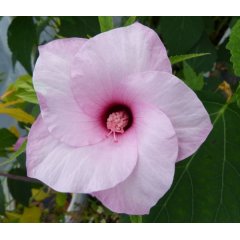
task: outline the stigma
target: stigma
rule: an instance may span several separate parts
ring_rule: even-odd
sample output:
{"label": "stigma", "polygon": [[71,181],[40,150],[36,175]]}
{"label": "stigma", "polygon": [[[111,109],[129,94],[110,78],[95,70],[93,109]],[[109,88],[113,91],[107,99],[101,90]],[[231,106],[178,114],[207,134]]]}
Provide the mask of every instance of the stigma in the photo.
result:
{"label": "stigma", "polygon": [[124,128],[128,125],[129,121],[129,117],[126,111],[121,110],[123,111],[118,111],[111,113],[107,119],[107,128],[109,131],[110,132],[106,135],[109,136],[113,134],[114,141],[116,142],[118,141],[116,133],[117,134],[123,134],[124,132]]}

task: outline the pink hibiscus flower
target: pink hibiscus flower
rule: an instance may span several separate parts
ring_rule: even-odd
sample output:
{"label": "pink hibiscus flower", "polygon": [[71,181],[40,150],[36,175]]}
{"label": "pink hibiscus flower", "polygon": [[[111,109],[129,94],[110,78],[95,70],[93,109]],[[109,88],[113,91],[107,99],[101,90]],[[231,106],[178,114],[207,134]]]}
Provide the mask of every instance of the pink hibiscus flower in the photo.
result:
{"label": "pink hibiscus flower", "polygon": [[88,40],[79,38],[62,39],[53,41],[39,48],[40,54],[36,64],[33,76],[34,86],[38,96],[41,110],[41,114],[33,125],[28,137],[27,154],[27,166],[28,176],[39,179],[57,191],[79,193],[89,193],[97,198],[107,207],[116,212],[138,215],[147,214],[152,206],[169,190],[173,180],[175,163],[193,154],[205,140],[212,128],[208,113],[194,92],[180,80],[172,74],[171,65],[164,47],[156,32],[138,23],[130,26],[116,29],[98,35]]}

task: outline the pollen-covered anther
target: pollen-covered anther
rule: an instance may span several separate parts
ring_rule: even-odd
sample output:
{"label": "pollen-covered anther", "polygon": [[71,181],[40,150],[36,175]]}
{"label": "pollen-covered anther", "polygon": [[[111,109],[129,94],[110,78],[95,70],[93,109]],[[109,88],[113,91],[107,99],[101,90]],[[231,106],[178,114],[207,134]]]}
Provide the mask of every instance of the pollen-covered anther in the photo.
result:
{"label": "pollen-covered anther", "polygon": [[107,119],[107,129],[111,130],[110,131],[107,136],[111,136],[109,135],[113,134],[114,140],[116,143],[117,141],[116,133],[120,133],[123,134],[124,132],[124,128],[128,125],[129,121],[129,117],[127,113],[124,111],[119,111],[111,113]]}

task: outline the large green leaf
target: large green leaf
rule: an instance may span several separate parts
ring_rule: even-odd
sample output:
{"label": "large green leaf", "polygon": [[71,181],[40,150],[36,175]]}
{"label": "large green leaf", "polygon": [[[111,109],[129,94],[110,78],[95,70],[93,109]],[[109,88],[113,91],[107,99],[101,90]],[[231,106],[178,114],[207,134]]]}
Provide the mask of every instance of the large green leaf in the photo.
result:
{"label": "large green leaf", "polygon": [[216,62],[217,56],[217,52],[215,47],[211,42],[208,37],[207,34],[203,34],[200,39],[195,45],[189,52],[194,53],[199,53],[206,52],[211,54],[207,56],[202,58],[194,58],[189,60],[189,64],[192,66],[195,71],[199,73],[204,72],[210,71],[213,67],[215,62]]}
{"label": "large green leaf", "polygon": [[160,33],[166,45],[170,55],[175,55],[187,53],[198,41],[202,35],[204,26],[203,22],[202,17],[161,17],[159,27]]}
{"label": "large green leaf", "polygon": [[31,58],[33,50],[33,49],[37,44],[37,38],[36,29],[34,25],[33,18],[31,17],[15,17],[9,27],[8,32],[8,45],[12,52],[14,57],[19,61],[30,74],[32,73],[32,67]]}
{"label": "large green leaf", "polygon": [[113,21],[113,20],[112,16],[99,16],[98,18],[100,26],[101,32],[104,32],[110,30],[114,28]]}
{"label": "large green leaf", "polygon": [[187,62],[185,62],[184,61],[183,66],[184,81],[191,89],[195,90],[199,90],[198,91],[202,89],[204,85],[204,79],[202,74],[197,75],[195,72]]}
{"label": "large green leaf", "polygon": [[100,28],[99,24],[98,17],[88,16],[84,16],[80,17],[60,17],[60,22],[61,22],[59,31],[59,35],[66,37],[86,37],[91,36],[91,37],[99,33],[100,33]]}
{"label": "large green leaf", "polygon": [[158,203],[151,211],[149,215],[144,217],[145,222],[240,222],[240,189],[239,185],[240,181],[240,124],[240,110],[235,108],[235,104],[229,105],[210,99],[203,102],[211,116],[214,127],[207,140],[196,153],[187,159],[176,164],[176,171],[173,185],[169,191]]}
{"label": "large green leaf", "polygon": [[[24,206],[28,206],[30,197],[31,197],[31,190],[32,184],[29,182],[21,181],[13,179],[8,178],[7,181],[8,183],[8,187],[11,194],[16,201],[24,205]],[[26,176],[26,171],[22,169],[18,168],[19,169],[13,169],[8,173],[15,175],[22,176]]]}
{"label": "large green leaf", "polygon": [[17,137],[11,132],[7,129],[6,128],[2,128],[1,130],[0,128],[0,148],[1,150],[6,148],[9,147],[13,146],[13,144],[15,144],[17,140]]}
{"label": "large green leaf", "polygon": [[240,20],[238,20],[232,29],[232,30],[229,41],[226,47],[230,50],[231,54],[231,58],[230,59],[233,64],[234,71],[237,76],[240,76]]}

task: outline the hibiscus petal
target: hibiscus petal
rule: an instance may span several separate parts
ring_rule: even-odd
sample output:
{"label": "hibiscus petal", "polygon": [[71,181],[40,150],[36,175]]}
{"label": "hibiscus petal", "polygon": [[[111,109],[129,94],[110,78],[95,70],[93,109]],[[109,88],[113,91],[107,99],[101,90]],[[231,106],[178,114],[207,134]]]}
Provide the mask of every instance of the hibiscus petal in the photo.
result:
{"label": "hibiscus petal", "polygon": [[74,95],[80,106],[86,112],[91,115],[91,107],[95,108],[99,105],[105,104],[105,99],[114,99],[121,94],[116,92],[122,88],[121,83],[126,81],[127,75],[137,72],[155,70],[171,72],[171,65],[167,55],[166,50],[158,36],[154,31],[149,28],[144,26],[139,23],[136,23],[131,26],[119,28],[100,34],[88,40],[80,51],[75,55],[71,70],[72,78],[72,88]]}
{"label": "hibiscus petal", "polygon": [[153,71],[151,72],[140,73],[134,74],[128,78],[127,83],[128,87],[132,88],[136,91],[143,101],[146,101],[157,106],[168,116],[172,123],[178,137],[179,149],[178,161],[185,159],[196,151],[205,140],[212,129],[212,125],[208,113],[195,93],[182,81],[173,75],[162,72]]}
{"label": "hibiscus petal", "polygon": [[44,45],[39,48],[40,54],[36,64],[33,76],[33,81],[34,87],[37,93],[41,109],[41,113],[45,123],[47,124],[48,129],[54,137],[67,144],[74,146],[80,146],[92,144],[100,141],[105,137],[106,133],[100,126],[98,120],[85,114],[79,107],[74,98],[70,86],[70,66],[74,56],[78,49],[80,49],[86,41],[85,39],[75,38],[66,39],[56,40]]}
{"label": "hibiscus petal", "polygon": [[135,132],[131,131],[121,136],[121,140],[117,143],[110,137],[99,143],[94,145],[82,147],[72,147],[63,143],[61,143],[50,135],[40,115],[37,120],[33,125],[29,134],[26,154],[27,152],[27,172],[29,177],[37,178],[57,191],[79,193],[79,192],[86,193],[110,188],[121,182],[127,178],[133,170],[136,165],[137,159],[137,149]]}
{"label": "hibiscus petal", "polygon": [[165,114],[156,108],[140,105],[136,115],[134,127],[137,133],[138,149],[138,161],[136,167],[130,176],[123,182],[117,185],[116,187],[102,191],[92,193],[92,195],[97,197],[100,201],[114,212],[138,215],[148,214],[151,207],[156,204],[158,200],[162,197],[171,186],[174,174],[175,164],[178,152],[178,146],[176,134],[170,121]]}

